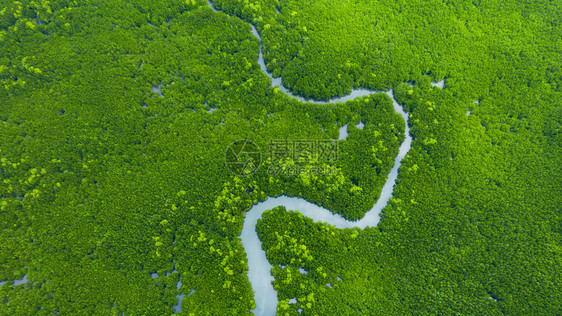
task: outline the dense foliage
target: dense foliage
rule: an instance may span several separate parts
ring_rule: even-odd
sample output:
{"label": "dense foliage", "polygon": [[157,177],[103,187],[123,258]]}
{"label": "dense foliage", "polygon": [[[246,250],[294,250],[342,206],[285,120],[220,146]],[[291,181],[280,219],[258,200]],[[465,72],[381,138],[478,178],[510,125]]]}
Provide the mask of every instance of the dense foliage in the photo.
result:
{"label": "dense foliage", "polygon": [[[336,230],[279,208],[266,214],[257,229],[273,268],[280,300],[279,311],[313,314],[562,314],[562,222],[561,215],[562,41],[560,37],[562,8],[558,2],[481,1],[416,4],[410,1],[213,1],[216,7],[243,19],[213,12],[203,0],[135,1],[0,0],[0,276],[0,313],[4,315],[94,314],[161,315],[173,313],[177,295],[183,292],[182,314],[249,314],[253,305],[251,288],[246,276],[247,262],[239,237],[245,212],[257,201],[282,194],[299,196],[353,219],[360,218],[377,198],[403,137],[403,120],[393,112],[389,97],[380,93],[343,104],[318,105],[298,102],[273,88],[257,63],[259,43],[243,20],[254,23],[262,34],[267,66],[296,93],[323,99],[348,92],[352,87],[395,88],[395,95],[409,113],[414,144],[402,165],[394,194],[377,228]],[[266,158],[270,139],[337,139],[339,127],[348,124],[348,139],[338,142],[339,158],[331,163],[316,162],[335,172],[328,175],[271,175],[266,171],[275,162],[266,160],[255,175],[238,178],[224,166],[224,151],[235,139],[246,138],[255,141]],[[430,86],[430,80],[446,79],[444,90]],[[30,282],[13,285],[26,274]],[[284,160],[284,167],[301,162]]]}
{"label": "dense foliage", "polygon": [[[163,315],[173,312],[177,294],[195,291],[181,303],[188,313],[222,313],[229,308],[232,314],[248,313],[252,306],[252,291],[245,275],[246,258],[238,236],[246,209],[268,195],[297,194],[337,210],[349,218],[360,218],[377,197],[403,136],[403,121],[393,110],[389,97],[378,95],[343,104],[321,106],[302,104],[272,89],[256,62],[258,43],[244,22],[211,12],[210,8],[180,2],[166,9],[146,3],[122,3],[118,11],[113,4],[15,2],[3,7],[2,22],[0,136],[1,176],[0,195],[2,235],[0,280],[19,280],[26,274],[30,282],[15,287],[11,281],[2,285],[0,314],[96,314],[119,313]],[[268,160],[253,178],[237,179],[224,166],[224,151],[231,142],[242,137],[256,141],[266,157],[269,139],[338,139],[338,127],[349,124],[348,141],[338,141],[339,159],[329,165],[334,174],[268,175]],[[371,143],[384,145],[373,163]],[[361,130],[353,126],[361,121],[366,126]],[[181,275],[182,288],[175,289]]]}
{"label": "dense foliage", "polygon": [[284,85],[300,95],[324,99],[349,93],[352,87],[365,87],[375,89],[386,89],[403,82],[419,80],[422,75],[427,74],[436,81],[446,77],[448,86],[468,100],[488,96],[489,89],[499,80],[511,80],[515,69],[528,71],[520,80],[548,82],[554,89],[561,84],[559,74],[562,63],[560,51],[562,20],[561,4],[556,1],[446,1],[434,0],[419,2],[405,0],[361,1],[305,0],[245,0],[214,0],[212,4],[226,12],[234,14],[256,25],[262,37],[265,62],[276,78],[282,75]]}
{"label": "dense foliage", "polygon": [[[311,314],[324,314],[334,310],[344,314],[510,314],[543,315],[557,314],[562,311],[561,284],[562,277],[561,260],[560,167],[561,163],[559,127],[548,117],[552,103],[559,107],[560,98],[539,101],[532,106],[524,108],[514,117],[493,107],[491,100],[482,100],[479,105],[459,101],[450,91],[432,87],[427,77],[412,87],[405,84],[397,86],[395,96],[411,111],[412,133],[415,139],[408,155],[401,165],[399,182],[377,228],[339,230],[278,209],[268,213],[258,225],[258,233],[276,277],[275,286],[279,294],[278,311],[293,312],[299,309]],[[514,111],[514,100],[505,100],[506,112]],[[287,304],[289,299],[297,299],[297,304]],[[530,90],[526,98],[535,99]],[[295,250],[304,247],[306,254]],[[301,267],[309,274],[298,273]],[[314,295],[314,302],[307,297]]]}

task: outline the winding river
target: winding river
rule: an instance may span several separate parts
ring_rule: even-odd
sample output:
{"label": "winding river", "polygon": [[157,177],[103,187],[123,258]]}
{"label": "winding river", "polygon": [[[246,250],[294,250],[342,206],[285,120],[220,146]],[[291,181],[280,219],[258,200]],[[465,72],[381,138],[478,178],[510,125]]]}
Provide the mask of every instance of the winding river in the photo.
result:
{"label": "winding river", "polygon": [[[272,266],[267,260],[265,253],[262,248],[255,229],[257,222],[261,217],[263,212],[278,206],[284,206],[289,210],[296,210],[317,222],[321,221],[332,225],[337,228],[347,228],[358,227],[362,229],[369,226],[374,226],[378,225],[380,211],[385,207],[392,196],[392,191],[398,175],[398,170],[402,160],[410,149],[412,140],[409,131],[408,116],[394,98],[393,91],[391,90],[385,93],[392,99],[394,108],[405,120],[405,139],[399,148],[399,152],[378,200],[372,209],[368,211],[360,221],[349,221],[336,214],[334,214],[328,210],[311,203],[301,198],[283,196],[275,198],[270,198],[254,206],[246,213],[241,234],[241,238],[248,260],[248,277],[253,289],[256,308],[252,311],[257,315],[275,315],[278,301],[277,294],[272,285],[273,278],[270,273]],[[281,78],[273,78],[272,74],[267,71],[263,57],[261,45],[261,38],[255,26],[251,25],[253,34],[260,40],[260,46],[258,62],[262,71],[272,80],[272,86],[277,87],[286,94],[303,102],[310,102],[323,104],[327,103],[344,102],[359,97],[382,92],[363,89],[354,89],[349,95],[325,101],[308,100],[293,94],[282,85]],[[213,6],[210,0],[207,2],[213,11],[218,12]],[[297,302],[293,298],[290,302]]]}

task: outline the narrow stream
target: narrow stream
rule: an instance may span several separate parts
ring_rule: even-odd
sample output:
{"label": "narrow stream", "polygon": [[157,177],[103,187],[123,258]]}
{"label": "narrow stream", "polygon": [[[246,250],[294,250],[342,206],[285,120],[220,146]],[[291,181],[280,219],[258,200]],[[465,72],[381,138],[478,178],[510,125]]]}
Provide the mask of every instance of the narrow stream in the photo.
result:
{"label": "narrow stream", "polygon": [[[392,100],[395,111],[403,117],[405,122],[405,139],[399,148],[399,152],[378,200],[371,210],[369,210],[361,220],[355,222],[346,220],[338,214],[334,214],[328,210],[311,203],[301,198],[283,196],[275,198],[270,198],[254,206],[246,213],[240,238],[243,244],[248,260],[248,277],[253,289],[256,307],[253,314],[266,316],[275,315],[278,301],[277,294],[272,285],[273,278],[270,272],[272,265],[268,262],[255,229],[258,219],[261,218],[263,212],[278,206],[285,206],[287,210],[296,210],[317,222],[320,221],[325,222],[337,228],[347,228],[358,227],[362,229],[368,226],[372,227],[378,225],[380,211],[385,207],[392,196],[393,188],[397,178],[400,165],[402,160],[410,149],[412,140],[409,129],[407,114],[394,98],[393,91],[385,92]],[[263,57],[261,45],[261,38],[255,26],[251,25],[253,34],[257,37],[260,42],[258,62],[262,71],[272,80],[272,86],[277,87],[286,94],[303,102],[309,102],[321,104],[347,101],[359,97],[382,92],[363,89],[354,89],[349,95],[325,101],[309,100],[299,96],[291,94],[282,84],[281,78],[273,78],[272,74],[267,71]],[[210,0],[207,1],[213,11],[218,12],[213,6]],[[344,126],[341,134],[343,138],[348,126]],[[443,82],[438,82],[437,86],[442,87]],[[290,302],[296,303],[296,299]]]}
{"label": "narrow stream", "polygon": [[[317,222],[321,221],[330,224],[337,228],[351,228],[356,227],[361,228],[377,226],[380,218],[379,214],[391,198],[401,162],[410,149],[412,140],[408,124],[408,115],[394,98],[392,89],[386,93],[392,100],[395,111],[405,119],[405,140],[401,145],[393,166],[383,187],[380,197],[374,206],[365,215],[360,221],[349,221],[330,211],[309,202],[301,198],[283,196],[275,198],[270,198],[254,206],[247,212],[244,220],[242,232],[240,236],[248,259],[248,277],[253,289],[256,308],[252,311],[257,315],[275,315],[278,301],[277,294],[272,285],[273,278],[270,272],[272,265],[268,262],[255,229],[258,219],[261,218],[263,212],[278,206],[285,206],[287,210],[296,210]],[[275,78],[267,70],[263,56],[260,36],[255,26],[251,25],[253,34],[257,37],[260,42],[258,62],[262,71],[271,79],[273,87],[277,87],[286,94],[301,101],[321,104],[343,102],[360,97],[383,92],[364,89],[354,89],[349,95],[332,99],[328,101],[322,101],[307,99],[293,94],[283,86],[281,78]],[[184,297],[192,295],[196,290],[191,290],[189,294],[178,294],[178,303],[174,308],[176,312],[181,312],[181,304]],[[340,139],[344,139],[347,135],[347,124],[340,131]],[[14,280],[14,286],[28,282],[26,274],[22,280]],[[152,87],[152,91],[162,97],[160,86]],[[443,88],[444,81],[431,83],[436,87]],[[210,0],[207,1],[213,11],[218,12],[213,6]],[[357,128],[363,128],[363,123],[358,123]],[[290,303],[297,303],[296,299],[291,299]],[[177,285],[178,290],[181,286],[181,279]],[[154,273],[150,277],[155,278],[159,276]],[[307,273],[302,268],[300,273]],[[0,282],[1,286],[7,282]],[[207,111],[211,113],[213,109]]]}

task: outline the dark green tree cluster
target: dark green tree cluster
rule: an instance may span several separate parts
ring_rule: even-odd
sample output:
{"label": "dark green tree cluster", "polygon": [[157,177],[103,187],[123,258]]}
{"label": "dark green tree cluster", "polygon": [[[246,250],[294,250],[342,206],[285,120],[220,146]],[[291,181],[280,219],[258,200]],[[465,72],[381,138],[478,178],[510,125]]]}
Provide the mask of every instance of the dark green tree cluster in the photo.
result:
{"label": "dark green tree cluster", "polygon": [[[372,206],[377,199],[386,180],[388,173],[393,166],[398,149],[404,138],[404,120],[395,112],[389,97],[384,94],[375,94],[370,96],[349,101],[343,104],[321,106],[312,104],[306,104],[290,110],[296,117],[304,115],[307,120],[316,121],[323,126],[331,139],[338,139],[338,127],[348,124],[348,135],[346,139],[337,141],[334,147],[337,154],[333,162],[317,162],[301,164],[292,159],[279,164],[275,158],[267,157],[257,175],[259,186],[271,196],[287,195],[300,197],[338,213],[351,220],[360,219]],[[278,174],[270,174],[271,166],[283,165]],[[299,165],[303,171],[295,175],[289,172]],[[364,125],[363,130],[356,127],[361,121]],[[268,143],[262,143],[261,148],[268,148]],[[310,137],[310,139],[326,139],[323,137]],[[270,154],[270,150],[263,150]]]}
{"label": "dark green tree cluster", "polygon": [[560,4],[544,1],[538,3],[485,1],[468,2],[462,1],[429,1],[422,4],[404,0],[396,1],[296,1],[251,0],[247,1],[215,0],[212,5],[223,11],[240,17],[256,26],[262,37],[265,63],[275,77],[282,76],[283,84],[297,94],[324,100],[349,93],[353,87],[365,87],[375,89],[387,89],[402,82],[417,80],[426,73],[435,81],[450,77],[448,84],[454,85],[458,92],[473,98],[480,97],[493,83],[496,78],[504,78],[515,64],[526,65],[551,82],[561,80],[552,74],[560,71],[560,39],[555,30],[561,29]]}
{"label": "dark green tree cluster", "polygon": [[337,229],[325,223],[316,223],[296,211],[287,211],[283,206],[264,213],[257,226],[258,235],[262,241],[268,260],[273,266],[272,273],[275,278],[274,287],[278,292],[279,303],[277,307],[278,315],[294,315],[300,309],[303,314],[328,314],[335,313],[344,315],[363,314],[399,314],[401,302],[394,297],[395,291],[404,285],[387,261],[383,246],[380,240],[381,236],[377,229],[369,228],[362,231],[356,228]]}

